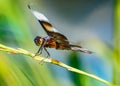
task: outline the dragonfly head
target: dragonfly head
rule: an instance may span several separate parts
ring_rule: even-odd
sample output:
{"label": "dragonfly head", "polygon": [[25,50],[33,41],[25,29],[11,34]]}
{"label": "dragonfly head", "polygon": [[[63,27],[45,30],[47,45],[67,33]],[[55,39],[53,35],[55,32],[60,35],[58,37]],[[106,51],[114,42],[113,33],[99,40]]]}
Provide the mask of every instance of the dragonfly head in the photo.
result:
{"label": "dragonfly head", "polygon": [[44,38],[37,36],[36,36],[34,40],[35,44],[38,46],[42,45],[43,41],[44,43]]}

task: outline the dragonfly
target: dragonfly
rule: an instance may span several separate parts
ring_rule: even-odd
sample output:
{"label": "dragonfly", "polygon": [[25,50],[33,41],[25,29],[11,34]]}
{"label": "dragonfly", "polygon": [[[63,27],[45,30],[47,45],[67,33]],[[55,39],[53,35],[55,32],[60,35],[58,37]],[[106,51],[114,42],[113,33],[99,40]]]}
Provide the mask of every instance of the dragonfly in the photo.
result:
{"label": "dragonfly", "polygon": [[54,48],[58,50],[66,50],[79,51],[85,53],[91,54],[93,52],[89,50],[82,47],[78,45],[76,45],[70,44],[70,43],[67,37],[62,34],[56,30],[52,24],[51,24],[46,16],[39,12],[35,10],[31,9],[30,5],[28,5],[28,7],[31,11],[32,13],[36,18],[47,34],[49,36],[44,37],[38,36],[35,37],[34,41],[37,46],[40,46],[38,51],[37,51],[36,55],[41,54],[42,54],[43,49],[47,52],[48,56],[46,57],[50,57],[50,53],[48,52],[46,48]]}

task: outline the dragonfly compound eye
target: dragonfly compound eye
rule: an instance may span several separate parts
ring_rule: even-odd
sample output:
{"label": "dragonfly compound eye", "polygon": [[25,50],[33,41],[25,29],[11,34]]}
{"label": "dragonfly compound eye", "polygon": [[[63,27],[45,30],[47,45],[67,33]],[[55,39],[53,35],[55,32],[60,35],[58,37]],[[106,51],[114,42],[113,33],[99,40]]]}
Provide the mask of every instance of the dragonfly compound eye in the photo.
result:
{"label": "dragonfly compound eye", "polygon": [[35,37],[34,41],[37,46],[38,46],[42,45],[43,41],[43,38],[38,36],[36,37]]}

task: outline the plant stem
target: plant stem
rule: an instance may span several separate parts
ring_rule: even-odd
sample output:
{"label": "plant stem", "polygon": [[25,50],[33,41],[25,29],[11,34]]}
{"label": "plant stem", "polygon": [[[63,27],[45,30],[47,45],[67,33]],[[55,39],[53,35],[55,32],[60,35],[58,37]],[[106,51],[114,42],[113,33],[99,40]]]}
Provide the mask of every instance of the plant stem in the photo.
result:
{"label": "plant stem", "polygon": [[41,56],[35,56],[35,54],[31,53],[26,50],[19,48],[15,49],[10,47],[8,47],[4,45],[0,44],[0,50],[3,51],[15,54],[22,54],[32,57],[33,59],[45,62],[54,64],[62,67],[65,68],[70,71],[80,74],[84,75],[88,77],[90,77],[97,80],[98,81],[99,81],[110,86],[116,86],[111,83],[107,81],[92,74],[90,74],[80,70],[67,65],[55,59],[51,58],[45,58]]}
{"label": "plant stem", "polygon": [[120,65],[120,0],[115,0],[114,3],[114,27],[113,32],[114,30],[113,34],[114,38],[113,37],[114,45],[114,51],[113,64],[114,62],[113,69],[113,83],[120,85],[120,68],[118,68]]}

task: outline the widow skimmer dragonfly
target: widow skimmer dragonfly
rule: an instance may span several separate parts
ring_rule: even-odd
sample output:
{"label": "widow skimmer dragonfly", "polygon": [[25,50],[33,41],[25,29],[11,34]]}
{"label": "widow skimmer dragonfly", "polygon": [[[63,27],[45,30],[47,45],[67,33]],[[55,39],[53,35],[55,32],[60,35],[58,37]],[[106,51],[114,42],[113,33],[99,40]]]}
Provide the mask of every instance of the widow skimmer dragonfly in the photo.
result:
{"label": "widow skimmer dragonfly", "polygon": [[52,25],[49,21],[46,16],[45,16],[41,13],[31,9],[31,8],[28,4],[28,7],[31,11],[33,15],[37,18],[38,21],[41,25],[47,34],[49,36],[44,37],[36,36],[34,40],[35,44],[38,46],[40,46],[39,50],[37,51],[36,55],[39,54],[41,54],[43,49],[47,52],[48,56],[47,57],[51,56],[50,55],[46,48],[56,48],[58,50],[66,50],[79,51],[85,53],[91,54],[92,52],[87,49],[80,47],[82,46],[74,45],[70,44],[66,36],[65,36],[57,31]]}

